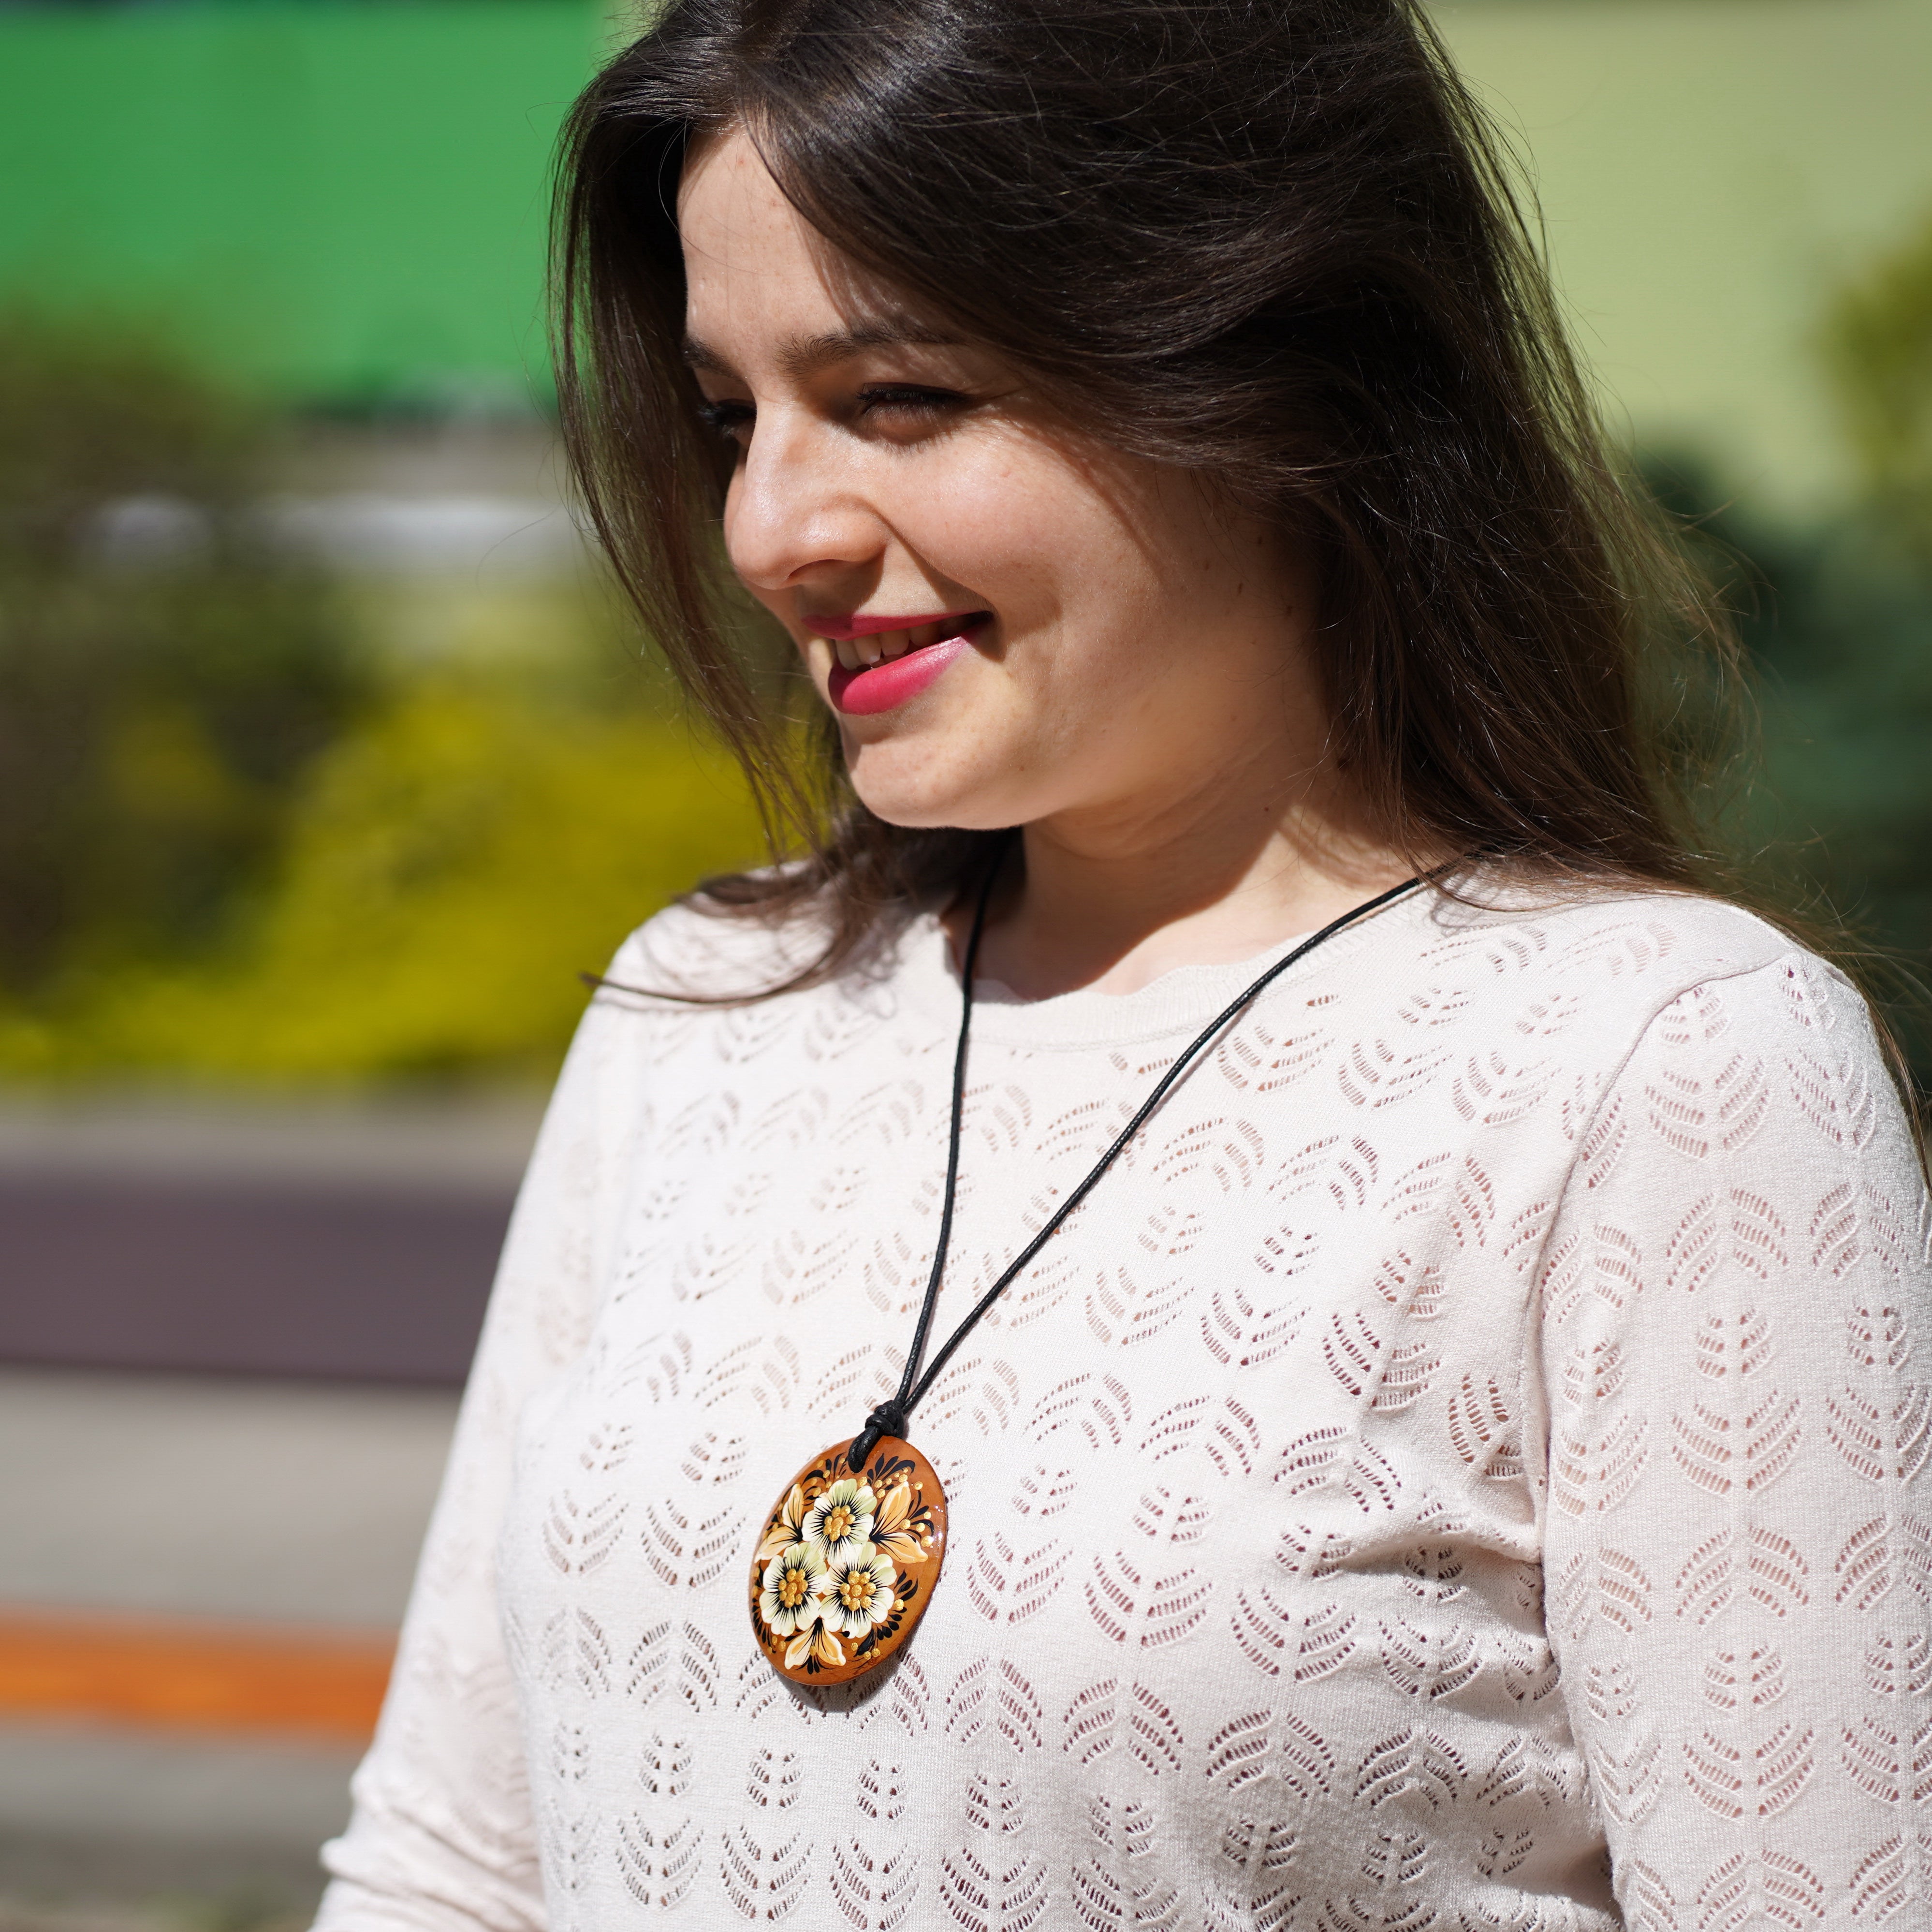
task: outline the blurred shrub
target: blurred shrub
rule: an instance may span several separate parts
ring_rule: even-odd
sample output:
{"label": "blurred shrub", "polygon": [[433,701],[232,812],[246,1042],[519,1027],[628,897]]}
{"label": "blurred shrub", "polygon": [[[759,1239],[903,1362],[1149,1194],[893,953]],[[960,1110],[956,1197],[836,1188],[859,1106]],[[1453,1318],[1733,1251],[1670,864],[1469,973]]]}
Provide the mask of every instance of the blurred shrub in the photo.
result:
{"label": "blurred shrub", "polygon": [[601,970],[629,927],[709,872],[744,860],[758,850],[757,824],[728,760],[698,746],[676,722],[635,708],[601,716],[586,706],[536,697],[512,680],[445,676],[413,685],[322,759],[301,802],[280,880],[244,946],[224,970],[122,976],[101,986],[64,1043],[63,1055],[94,1063],[290,1081],[552,1070],[584,1002],[575,969]]}
{"label": "blurred shrub", "polygon": [[1868,501],[1874,509],[1895,526],[1918,565],[1932,571],[1932,219],[1921,231],[1844,291],[1831,308],[1821,340],[1826,361],[1841,400],[1851,442],[1863,466]]}
{"label": "blurred shrub", "polygon": [[1799,526],[1750,514],[1729,505],[1712,467],[1682,458],[1651,466],[1652,488],[1668,507],[1692,520],[1694,541],[1729,584],[1746,644],[1758,671],[1763,759],[1747,832],[1801,892],[1808,884],[1888,944],[1922,956],[1932,942],[1932,585],[1900,552],[1890,516],[1869,502],[1832,520]]}
{"label": "blurred shrub", "polygon": [[1898,993],[1891,1014],[1923,1086],[1932,1082],[1932,225],[1842,292],[1828,309],[1821,339],[1862,475],[1857,496],[1840,514],[1799,526],[1730,508],[1714,466],[1681,459],[1654,468],[1652,484],[1667,506],[1691,519],[1692,539],[1730,583],[1746,640],[1761,675],[1762,770],[1748,816],[1760,863],[1787,897],[1822,902],[1883,955]]}
{"label": "blurred shrub", "polygon": [[307,764],[346,727],[365,700],[368,680],[325,586],[248,543],[244,510],[268,426],[154,347],[17,314],[0,315],[0,994],[33,998],[76,968],[188,953],[220,940],[238,899],[265,877],[279,848],[295,784]]}
{"label": "blurred shrub", "polygon": [[[742,862],[758,850],[755,823],[730,769],[673,721],[662,686],[619,657],[608,611],[580,592],[523,586],[500,597],[452,586],[438,620],[434,589],[333,585],[250,541],[274,426],[148,346],[0,316],[0,1075],[40,1078],[142,1076],[305,1082],[549,1070],[584,1001],[576,969],[602,968],[622,934],[706,872]],[[392,648],[398,612],[405,632],[447,632],[457,646],[415,658]]]}

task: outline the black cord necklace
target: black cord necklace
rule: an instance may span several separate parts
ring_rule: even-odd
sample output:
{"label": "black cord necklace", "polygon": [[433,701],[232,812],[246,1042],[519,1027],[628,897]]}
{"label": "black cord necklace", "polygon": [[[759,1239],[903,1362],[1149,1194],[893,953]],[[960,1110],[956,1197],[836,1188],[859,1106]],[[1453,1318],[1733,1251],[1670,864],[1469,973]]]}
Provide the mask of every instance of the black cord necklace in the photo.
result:
{"label": "black cord necklace", "polygon": [[948,1516],[943,1489],[930,1463],[905,1438],[911,1413],[968,1334],[1090,1192],[1169,1092],[1213,1042],[1276,979],[1330,937],[1421,885],[1414,877],[1353,908],[1292,949],[1214,1018],[1173,1062],[1126,1124],[1047,1222],[1002,1273],[920,1372],[950,1249],[961,1148],[965,1075],[976,960],[998,865],[995,860],[982,885],[962,964],[962,1013],[954,1060],[946,1176],[934,1257],[898,1392],[872,1411],[856,1436],[827,1449],[800,1472],[764,1525],[749,1576],[752,1630],[769,1660],[784,1675],[801,1683],[842,1683],[884,1663],[906,1642],[930,1600],[943,1558]]}

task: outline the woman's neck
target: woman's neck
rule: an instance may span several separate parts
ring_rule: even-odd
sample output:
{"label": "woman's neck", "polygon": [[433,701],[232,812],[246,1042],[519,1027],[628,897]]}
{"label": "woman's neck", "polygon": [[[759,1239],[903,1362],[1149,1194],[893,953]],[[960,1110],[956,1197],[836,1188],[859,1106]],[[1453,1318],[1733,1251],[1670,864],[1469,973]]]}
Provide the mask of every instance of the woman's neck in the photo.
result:
{"label": "woman's neck", "polygon": [[[1032,1000],[1086,987],[1112,994],[1130,994],[1178,966],[1242,961],[1324,924],[1410,874],[1401,858],[1352,828],[1360,816],[1338,797],[1304,795],[1289,811],[1259,809],[1238,786],[1236,800],[1198,796],[1165,806],[1063,816],[1024,828],[1020,855],[1008,855],[982,940],[977,972]],[[970,907],[956,906],[947,920],[957,946],[963,943]]]}

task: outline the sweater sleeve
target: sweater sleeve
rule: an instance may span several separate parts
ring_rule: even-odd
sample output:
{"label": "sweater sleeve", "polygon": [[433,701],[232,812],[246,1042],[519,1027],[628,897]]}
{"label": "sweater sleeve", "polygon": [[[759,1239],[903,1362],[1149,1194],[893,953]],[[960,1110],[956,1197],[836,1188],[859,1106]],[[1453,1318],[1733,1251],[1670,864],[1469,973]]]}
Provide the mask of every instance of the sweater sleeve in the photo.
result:
{"label": "sweater sleeve", "polygon": [[1607,1833],[1618,1897],[1635,1932],[1932,1923],[1932,1314],[1927,1199],[1909,1132],[1861,1001],[1835,972],[1796,954],[1694,987],[1654,1016],[1594,1112],[1546,1252],[1540,1362],[1548,1429],[1545,1548],[1549,1624],[1567,1702]]}
{"label": "sweater sleeve", "polygon": [[374,1743],[353,1780],[354,1815],[344,1834],[324,1848],[323,1862],[334,1877],[321,1906],[316,1932],[475,1932],[478,1927],[523,1932],[545,1922],[516,1694],[498,1612],[495,1549],[510,1481],[516,1423],[526,1402],[580,1355],[592,1323],[604,1220],[627,1141],[622,1103],[623,1010],[598,1001],[580,1027],[544,1124],[514,1211],[401,1634],[397,1661]]}

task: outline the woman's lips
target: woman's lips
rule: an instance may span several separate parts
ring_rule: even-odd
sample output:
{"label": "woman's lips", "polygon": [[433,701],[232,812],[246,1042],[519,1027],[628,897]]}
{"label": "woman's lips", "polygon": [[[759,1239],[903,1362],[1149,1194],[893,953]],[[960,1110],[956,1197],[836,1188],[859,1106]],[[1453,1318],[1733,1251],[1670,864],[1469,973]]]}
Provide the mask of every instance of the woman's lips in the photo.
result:
{"label": "woman's lips", "polygon": [[964,625],[968,619],[985,617],[984,611],[965,610],[952,612],[933,612],[909,616],[843,614],[821,614],[807,616],[802,620],[806,630],[829,639],[851,639],[938,624]]}
{"label": "woman's lips", "polygon": [[829,695],[835,709],[849,716],[874,715],[895,709],[932,685],[969,645],[970,632],[989,620],[988,614],[981,611],[916,618],[810,618],[806,627],[829,638],[835,625],[844,634],[835,640],[835,660],[829,677]]}
{"label": "woman's lips", "polygon": [[830,675],[829,694],[834,709],[849,716],[874,715],[895,709],[932,685],[969,645],[965,636],[956,634],[938,643],[908,652],[906,656],[854,671],[836,664]]}

